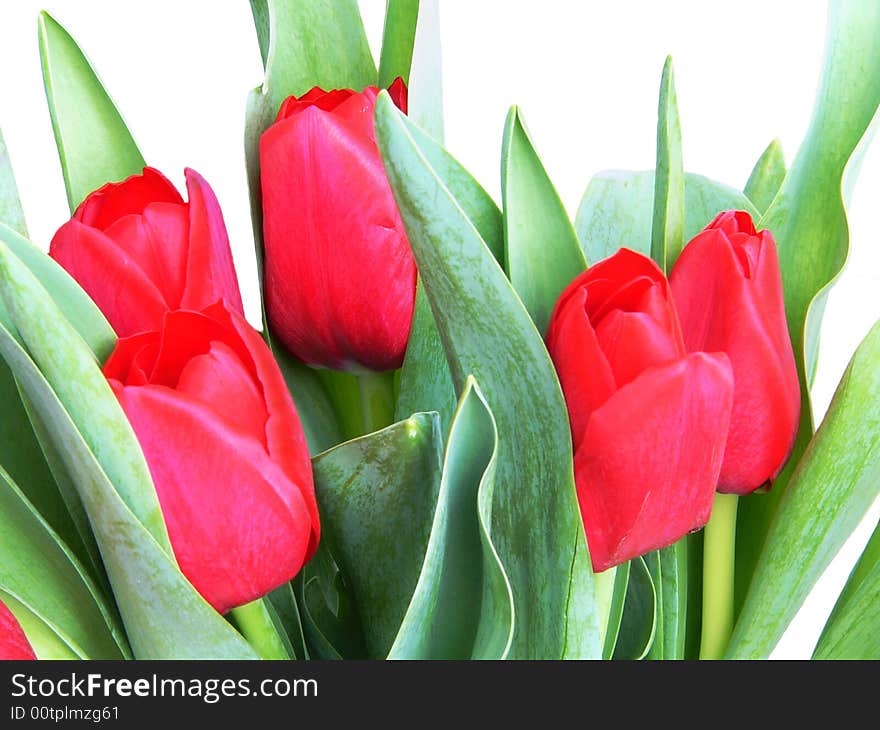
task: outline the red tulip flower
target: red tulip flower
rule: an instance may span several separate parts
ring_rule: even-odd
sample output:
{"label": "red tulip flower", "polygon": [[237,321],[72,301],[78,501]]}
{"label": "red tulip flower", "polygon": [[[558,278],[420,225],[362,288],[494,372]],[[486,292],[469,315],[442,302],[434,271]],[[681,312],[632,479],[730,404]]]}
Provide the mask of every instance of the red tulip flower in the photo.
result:
{"label": "red tulip flower", "polygon": [[704,350],[723,351],[728,355],[733,369],[735,384],[732,416],[718,491],[741,494],[749,493],[776,477],[790,454],[797,431],[800,413],[800,386],[785,315],[782,283],[775,242],[769,231],[757,232],[748,213],[741,211],[728,211],[719,215],[685,247],[669,277],[688,352]]}
{"label": "red tulip flower", "polygon": [[546,341],[566,398],[573,438],[576,486],[594,571],[598,572],[673,542],[708,522],[724,450],[733,393],[733,378],[726,354],[687,353],[667,282],[662,272],[649,258],[624,248],[580,274],[562,293],[552,316]]}
{"label": "red tulip flower", "polygon": [[2,601],[0,601],[0,660],[32,660],[37,658],[19,622]]}
{"label": "red tulip flower", "polygon": [[310,460],[302,428],[281,372],[262,338],[239,314],[216,304],[202,312],[176,311],[165,314],[160,332],[144,333],[120,340],[103,369],[137,436],[150,469],[175,555],[183,572],[203,597],[221,613],[261,596],[292,578],[317,549],[320,531]]}
{"label": "red tulip flower", "polygon": [[51,242],[50,255],[63,266],[92,298],[120,337],[158,329],[166,312],[175,309],[200,310],[222,299],[229,308],[242,313],[242,303],[222,213],[212,190],[201,176],[190,168],[185,171],[189,202],[184,202],[175,187],[157,170],[147,167],[141,175],[132,176],[123,182],[107,184],[90,194],[77,209],[72,218],[59,229]]}
{"label": "red tulip flower", "polygon": [[[408,241],[375,141],[374,106],[379,89],[371,86],[360,93],[350,90],[324,91],[317,87],[300,97],[290,97],[282,104],[275,123],[261,136],[260,154],[265,252],[265,292],[268,317],[273,331],[294,355],[310,365],[354,371],[395,369],[402,364],[411,325],[417,273]],[[406,112],[406,88],[399,78],[388,91],[399,108]]]}

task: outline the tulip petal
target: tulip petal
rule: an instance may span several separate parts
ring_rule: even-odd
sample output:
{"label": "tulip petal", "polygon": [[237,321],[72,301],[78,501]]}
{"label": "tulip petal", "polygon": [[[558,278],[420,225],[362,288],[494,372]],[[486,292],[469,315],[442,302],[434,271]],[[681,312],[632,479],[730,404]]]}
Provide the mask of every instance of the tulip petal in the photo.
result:
{"label": "tulip petal", "polygon": [[745,276],[734,246],[720,229],[709,229],[690,242],[683,252],[671,275],[672,287],[689,351],[723,351],[729,355],[735,379],[734,401],[729,435],[718,490],[743,494],[753,491],[778,474],[792,448],[800,412],[800,392],[792,348],[788,337],[776,251],[771,237],[763,240],[757,252],[752,279]]}
{"label": "tulip petal", "polygon": [[140,268],[137,262],[118,247],[114,241],[101,232],[72,219],[63,225],[55,235],[50,245],[50,255],[73,277],[95,302],[119,336],[124,337],[140,332],[152,330],[169,306],[159,289]]}
{"label": "tulip petal", "polygon": [[0,660],[33,660],[37,658],[25,634],[17,620],[10,610],[0,600]]}
{"label": "tulip petal", "polygon": [[618,391],[592,414],[583,437],[575,452],[576,483],[594,570],[601,571],[646,552],[669,545],[689,532],[703,526],[708,519],[722,459],[732,399],[733,380],[726,356],[718,354],[695,353],[670,365],[652,369]]}
{"label": "tulip petal", "polygon": [[222,299],[228,307],[243,315],[244,311],[227,232],[219,204],[213,191],[206,181],[194,170],[187,168],[185,172],[189,203],[189,249],[187,258],[186,285],[180,301],[180,308],[201,309]]}
{"label": "tulip petal", "polygon": [[85,225],[102,230],[106,229],[122,217],[129,215],[141,215],[149,204],[159,202],[182,205],[184,201],[175,187],[162,173],[152,167],[144,167],[142,173],[131,176],[119,183],[107,183],[86,197],[74,213],[74,217]]}
{"label": "tulip petal", "polygon": [[619,388],[637,378],[646,368],[662,365],[678,358],[681,354],[676,342],[667,329],[646,313],[615,310],[602,320],[596,329],[596,336],[600,349],[604,354]]}
{"label": "tulip petal", "polygon": [[[365,110],[361,96],[348,99],[331,115],[313,107],[268,129],[261,140],[267,307],[273,330],[294,354],[309,363],[340,369],[355,367],[384,370],[401,366],[414,307],[416,269],[402,224],[372,134],[372,104]],[[351,190],[358,190],[357,204],[353,206]]]}
{"label": "tulip petal", "polygon": [[137,435],[149,465],[177,561],[198,591],[221,613],[259,597],[292,578],[301,568],[311,536],[311,517],[297,485],[291,484],[258,441],[226,427],[205,404],[161,386],[115,387],[116,393]]}

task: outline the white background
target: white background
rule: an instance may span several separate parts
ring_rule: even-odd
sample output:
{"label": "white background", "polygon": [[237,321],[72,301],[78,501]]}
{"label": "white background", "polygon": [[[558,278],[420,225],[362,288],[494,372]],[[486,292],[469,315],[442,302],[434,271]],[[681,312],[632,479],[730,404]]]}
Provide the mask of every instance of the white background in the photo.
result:
{"label": "white background", "polygon": [[[606,168],[646,169],[654,165],[657,90],[664,57],[673,53],[686,168],[742,188],[756,159],[772,138],[780,138],[789,163],[806,130],[821,64],[826,10],[823,1],[740,0],[735,5],[705,2],[515,0],[442,0],[441,5],[447,146],[498,199],[500,140],[505,114],[512,102],[521,105],[536,145],[572,216],[591,174]],[[69,214],[42,87],[37,41],[37,12],[44,7],[69,29],[89,56],[126,119],[149,163],[161,169],[183,189],[183,166],[193,166],[211,182],[223,206],[249,317],[257,324],[259,308],[243,162],[242,133],[245,95],[261,81],[261,64],[247,0],[154,0],[143,2],[100,0],[18,0],[0,5],[0,124],[13,162],[32,238],[43,247]],[[880,315],[880,245],[874,216],[880,193],[880,149],[869,150],[850,208],[852,250],[849,265],[831,296],[824,322],[818,372],[814,393],[817,414],[821,416],[856,345]],[[787,658],[808,657],[835,598],[878,517],[876,508],[827,572],[773,655]],[[384,0],[361,0],[364,21],[377,58],[384,10]]]}

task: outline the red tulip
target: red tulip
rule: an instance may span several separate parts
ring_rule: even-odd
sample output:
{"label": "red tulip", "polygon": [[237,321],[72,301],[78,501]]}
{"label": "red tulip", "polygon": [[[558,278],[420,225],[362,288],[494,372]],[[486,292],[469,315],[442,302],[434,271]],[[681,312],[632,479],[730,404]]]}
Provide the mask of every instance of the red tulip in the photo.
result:
{"label": "red tulip", "polygon": [[309,456],[301,425],[284,380],[266,344],[240,315],[216,304],[202,312],[176,311],[165,314],[160,332],[144,333],[120,340],[103,370],[130,422],[146,457],[177,561],[197,590],[220,612],[255,599],[292,578],[317,547],[320,531]]}
{"label": "red tulip", "polygon": [[37,658],[19,622],[2,601],[0,601],[0,660],[32,660]]}
{"label": "red tulip", "polygon": [[189,202],[184,202],[175,187],[157,170],[147,167],[141,175],[135,175],[120,183],[109,183],[89,195],[76,210],[72,218],[59,229],[51,242],[50,255],[71,274],[96,303],[120,337],[158,329],[166,312],[175,309],[202,309],[222,299],[232,309],[242,313],[242,304],[223,217],[213,191],[199,174],[189,168],[185,171]]}
{"label": "red tulip", "polygon": [[756,232],[748,212],[730,211],[721,214],[685,247],[669,277],[688,352],[707,350],[726,352],[732,365],[735,384],[730,428],[718,488],[720,492],[749,493],[777,476],[791,452],[798,426],[800,411],[800,390],[796,366],[786,323],[781,277],[775,243],[769,231]]}
{"label": "red tulip", "polygon": [[664,275],[649,258],[624,248],[580,274],[563,292],[555,308],[548,331],[548,349],[556,366],[568,408],[573,438],[576,486],[594,571],[598,572],[673,542],[707,523],[722,459],[732,400],[732,373],[725,354],[686,353],[677,316]]}
{"label": "red tulip", "polygon": [[[316,87],[301,97],[290,97],[282,104],[275,123],[261,136],[260,149],[265,251],[265,288],[268,317],[273,331],[293,354],[310,365],[355,371],[392,369],[401,366],[412,320],[417,272],[409,244],[376,144],[373,117],[378,88],[369,87],[359,94],[349,89],[326,92]],[[388,91],[399,107],[406,111],[406,88],[399,78]]]}

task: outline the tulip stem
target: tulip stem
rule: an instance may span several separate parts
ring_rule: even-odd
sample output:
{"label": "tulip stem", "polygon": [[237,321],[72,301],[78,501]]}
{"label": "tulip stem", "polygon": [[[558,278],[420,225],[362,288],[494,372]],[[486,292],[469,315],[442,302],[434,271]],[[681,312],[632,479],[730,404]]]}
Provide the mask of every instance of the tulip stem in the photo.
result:
{"label": "tulip stem", "polygon": [[732,633],[734,620],[734,594],[736,522],[738,495],[717,493],[715,498],[710,519],[705,528],[704,535],[702,627],[701,636],[700,659],[721,659],[724,655]]}
{"label": "tulip stem", "polygon": [[269,599],[259,599],[232,609],[229,613],[229,617],[238,630],[262,659],[286,660],[292,658],[287,649],[278,629],[274,623],[264,602]]}
{"label": "tulip stem", "polygon": [[386,427],[394,421],[393,371],[386,372],[368,372],[357,375],[361,399],[361,408],[364,433],[371,433]]}

